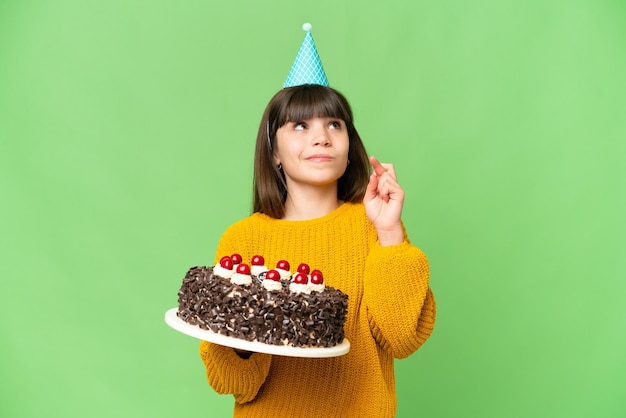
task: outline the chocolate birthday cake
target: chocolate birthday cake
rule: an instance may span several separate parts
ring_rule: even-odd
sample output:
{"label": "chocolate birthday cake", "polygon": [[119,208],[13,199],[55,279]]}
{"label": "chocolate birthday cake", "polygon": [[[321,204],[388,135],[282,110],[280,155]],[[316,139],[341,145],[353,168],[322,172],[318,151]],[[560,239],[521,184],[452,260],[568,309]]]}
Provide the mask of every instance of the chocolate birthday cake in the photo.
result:
{"label": "chocolate birthday cake", "polygon": [[287,345],[295,347],[332,347],[342,342],[344,338],[343,326],[346,318],[348,296],[339,290],[325,285],[322,272],[318,270],[310,270],[309,266],[303,263],[299,265],[296,273],[292,275],[289,263],[284,260],[279,261],[274,269],[265,268],[263,256],[254,256],[250,264],[242,263],[241,256],[235,255],[222,257],[218,265],[211,267],[193,267],[186,273],[178,294],[178,316],[189,324],[231,337],[275,345]]}

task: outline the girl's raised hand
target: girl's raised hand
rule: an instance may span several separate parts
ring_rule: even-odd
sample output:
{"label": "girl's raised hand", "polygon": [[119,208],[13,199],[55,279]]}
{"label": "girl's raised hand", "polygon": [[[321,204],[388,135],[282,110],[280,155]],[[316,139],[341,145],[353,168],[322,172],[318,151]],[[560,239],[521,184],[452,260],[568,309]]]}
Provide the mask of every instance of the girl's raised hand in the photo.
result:
{"label": "girl's raised hand", "polygon": [[404,199],[404,192],[397,181],[395,171],[392,164],[381,164],[375,157],[371,156],[370,159],[374,172],[370,177],[370,180],[363,200],[367,216],[377,230],[380,244],[384,246],[400,244],[404,241],[404,234],[401,223],[401,215]]}

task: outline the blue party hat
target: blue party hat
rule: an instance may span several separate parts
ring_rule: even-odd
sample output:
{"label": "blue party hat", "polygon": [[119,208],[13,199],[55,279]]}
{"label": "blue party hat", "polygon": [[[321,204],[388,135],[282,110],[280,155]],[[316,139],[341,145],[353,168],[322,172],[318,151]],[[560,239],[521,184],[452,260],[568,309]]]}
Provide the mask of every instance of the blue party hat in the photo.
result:
{"label": "blue party hat", "polygon": [[324,86],[329,86],[321,61],[311,34],[312,27],[310,23],[304,23],[303,28],[307,33],[301,46],[285,82],[282,88],[306,84],[316,84]]}

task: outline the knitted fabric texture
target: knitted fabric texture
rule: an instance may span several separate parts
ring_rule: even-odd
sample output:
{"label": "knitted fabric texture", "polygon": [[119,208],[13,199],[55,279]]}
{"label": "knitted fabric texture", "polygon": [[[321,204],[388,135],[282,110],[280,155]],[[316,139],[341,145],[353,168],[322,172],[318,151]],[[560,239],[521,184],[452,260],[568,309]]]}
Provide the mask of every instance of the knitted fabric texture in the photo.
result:
{"label": "knitted fabric texture", "polygon": [[242,359],[230,348],[206,342],[200,344],[200,353],[209,383],[219,394],[233,394],[235,400],[234,417],[393,417],[396,411],[394,358],[405,358],[417,350],[431,334],[435,319],[435,302],[429,286],[429,271],[427,257],[407,240],[399,245],[383,247],[378,244],[376,230],[366,217],[363,204],[346,204],[322,218],[304,221],[277,220],[258,213],[234,224],[225,232],[218,246],[216,263],[221,256],[240,253],[245,261],[257,253],[264,256],[268,267],[274,267],[277,261],[284,259],[295,265],[302,262],[322,271],[327,285],[341,290],[349,296],[347,320],[344,329],[351,346],[350,352],[344,356],[329,358],[297,358],[255,353],[248,359]]}

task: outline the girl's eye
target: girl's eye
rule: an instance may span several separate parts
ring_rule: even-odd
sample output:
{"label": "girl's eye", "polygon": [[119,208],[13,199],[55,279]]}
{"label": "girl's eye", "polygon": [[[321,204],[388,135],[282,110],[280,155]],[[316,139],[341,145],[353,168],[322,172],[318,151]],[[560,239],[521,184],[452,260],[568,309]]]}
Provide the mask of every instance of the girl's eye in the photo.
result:
{"label": "girl's eye", "polygon": [[342,127],[341,123],[338,121],[334,121],[329,124],[329,126],[330,128],[335,129],[341,129]]}
{"label": "girl's eye", "polygon": [[294,130],[301,131],[299,130],[304,130],[306,128],[306,124],[302,122],[298,122],[294,124]]}

